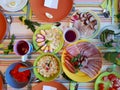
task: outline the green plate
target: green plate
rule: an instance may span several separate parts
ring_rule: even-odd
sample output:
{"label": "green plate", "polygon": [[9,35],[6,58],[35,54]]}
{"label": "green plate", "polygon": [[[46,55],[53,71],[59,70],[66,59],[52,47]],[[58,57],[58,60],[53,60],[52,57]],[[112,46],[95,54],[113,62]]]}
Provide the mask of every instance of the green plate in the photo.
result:
{"label": "green plate", "polygon": [[117,72],[103,72],[103,73],[99,75],[95,82],[95,86],[94,87],[95,89],[93,90],[99,90],[99,86],[98,88],[99,83],[103,83],[105,85],[105,89],[103,90],[108,90],[109,86],[110,86],[111,82],[107,81],[105,82],[101,79],[105,76],[108,76],[110,74],[114,74],[119,78],[120,78],[120,74]]}
{"label": "green plate", "polygon": [[[64,44],[63,34],[61,29],[51,24],[43,24],[45,25],[41,25],[35,32],[33,36],[33,44],[35,49],[39,51],[40,52],[45,52],[40,49],[38,48],[40,48],[37,44],[36,40],[36,36],[39,32],[40,34],[40,30],[49,30],[53,28],[56,28],[57,29],[60,36],[60,43],[57,48],[53,50],[54,51],[50,53],[56,53],[60,51]],[[50,43],[49,42],[49,44],[50,44]],[[38,49],[39,49],[40,50],[38,50]]]}
{"label": "green plate", "polygon": [[39,72],[38,74],[37,68],[35,68],[33,69],[35,76],[41,80],[46,82],[54,80],[57,76],[58,77],[61,72],[61,64],[59,59],[56,55],[49,53],[44,53],[38,57],[34,62],[34,66],[36,66],[38,61],[40,60],[40,58],[45,56],[48,55],[52,56],[56,58],[59,66],[58,65],[59,69],[58,73],[55,74],[55,75],[48,78],[47,77],[43,77]]}

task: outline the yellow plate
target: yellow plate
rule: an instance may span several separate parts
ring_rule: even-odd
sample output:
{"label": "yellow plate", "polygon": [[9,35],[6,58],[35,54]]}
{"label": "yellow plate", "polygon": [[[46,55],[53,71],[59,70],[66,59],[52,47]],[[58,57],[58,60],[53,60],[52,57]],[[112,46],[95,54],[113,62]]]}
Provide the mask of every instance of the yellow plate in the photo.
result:
{"label": "yellow plate", "polygon": [[[64,48],[62,55],[62,66],[63,70],[68,77],[73,80],[77,82],[87,82],[92,80],[96,78],[100,73],[100,70],[97,75],[92,78],[91,78],[86,74],[80,71],[80,70],[76,73],[72,73],[65,67],[64,62],[64,55],[66,52],[66,51]],[[72,45],[75,44],[79,43],[80,42],[87,42],[87,40],[79,40],[79,41],[69,44],[67,47]],[[102,61],[102,56],[101,58],[101,63]],[[101,66],[102,66],[102,65],[101,64]]]}

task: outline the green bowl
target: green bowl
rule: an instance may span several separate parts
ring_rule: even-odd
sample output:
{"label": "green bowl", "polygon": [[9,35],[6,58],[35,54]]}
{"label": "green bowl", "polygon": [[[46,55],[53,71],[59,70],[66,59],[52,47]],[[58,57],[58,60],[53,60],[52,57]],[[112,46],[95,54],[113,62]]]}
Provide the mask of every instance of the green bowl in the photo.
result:
{"label": "green bowl", "polygon": [[37,63],[40,59],[41,58],[47,55],[49,55],[55,57],[57,61],[59,66],[58,65],[59,68],[58,73],[57,73],[50,77],[45,77],[40,74],[37,70],[37,68],[34,68],[33,70],[36,77],[40,79],[39,80],[43,81],[48,82],[53,80],[59,76],[61,72],[61,64],[59,58],[53,54],[49,53],[44,53],[38,57],[34,62],[34,66],[37,66]]}

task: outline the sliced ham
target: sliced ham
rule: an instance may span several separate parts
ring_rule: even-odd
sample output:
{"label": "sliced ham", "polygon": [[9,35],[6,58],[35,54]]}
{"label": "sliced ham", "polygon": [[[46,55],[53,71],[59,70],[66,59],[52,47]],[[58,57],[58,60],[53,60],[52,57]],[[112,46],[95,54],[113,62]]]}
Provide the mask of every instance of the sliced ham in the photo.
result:
{"label": "sliced ham", "polygon": [[90,48],[86,48],[88,49],[84,51],[84,55],[88,57],[91,57],[97,54],[98,55],[100,56],[100,52],[99,51],[95,46],[91,44],[92,45],[87,46]]}
{"label": "sliced ham", "polygon": [[91,78],[95,77],[94,76],[94,75],[90,70],[88,67],[84,67],[80,69],[80,71],[86,74]]}
{"label": "sliced ham", "polygon": [[79,50],[80,54],[82,54],[83,56],[83,54],[87,47],[88,48],[89,48],[88,45],[90,43],[86,42],[80,42],[82,43],[77,43],[77,46]]}
{"label": "sliced ham", "polygon": [[100,71],[101,65],[102,67],[102,62],[92,61],[88,61],[88,66],[92,65],[93,66],[96,68],[98,68]]}
{"label": "sliced ham", "polygon": [[66,51],[73,56],[78,56],[76,55],[80,54],[80,52],[77,46],[76,45],[75,43],[74,45],[72,45],[66,48]]}
{"label": "sliced ham", "polygon": [[96,76],[98,72],[94,71],[96,70],[89,67],[89,69],[94,75],[95,76]]}
{"label": "sliced ham", "polygon": [[88,64],[87,66],[91,69],[95,70],[95,71],[97,74],[100,68],[96,68],[95,66]]}

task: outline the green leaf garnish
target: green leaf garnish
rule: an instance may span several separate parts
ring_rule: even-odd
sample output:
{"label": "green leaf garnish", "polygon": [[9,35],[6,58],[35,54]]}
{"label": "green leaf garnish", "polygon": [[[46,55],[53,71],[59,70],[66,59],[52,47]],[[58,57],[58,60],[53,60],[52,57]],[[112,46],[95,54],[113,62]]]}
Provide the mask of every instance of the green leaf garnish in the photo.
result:
{"label": "green leaf garnish", "polygon": [[15,39],[15,35],[13,34],[11,38],[11,41],[8,46],[7,49],[4,50],[4,54],[10,54],[8,53],[13,51],[13,44]]}
{"label": "green leaf garnish", "polygon": [[33,34],[36,30],[36,26],[40,26],[41,24],[37,22],[32,21],[28,19],[23,20],[24,17],[23,16],[19,17],[20,22],[21,21],[24,21],[24,24],[27,25],[27,28],[32,30]]}

